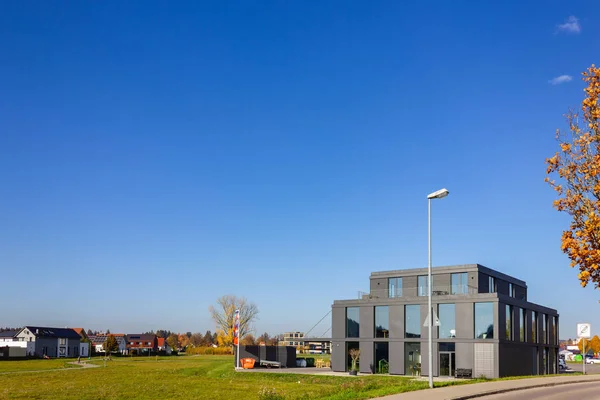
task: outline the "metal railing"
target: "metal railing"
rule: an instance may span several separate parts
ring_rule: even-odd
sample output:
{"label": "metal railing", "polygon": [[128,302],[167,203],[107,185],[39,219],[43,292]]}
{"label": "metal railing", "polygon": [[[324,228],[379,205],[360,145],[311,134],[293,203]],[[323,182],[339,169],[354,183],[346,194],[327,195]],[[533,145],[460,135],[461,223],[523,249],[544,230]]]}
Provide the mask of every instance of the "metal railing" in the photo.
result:
{"label": "metal railing", "polygon": [[[427,297],[427,287],[403,287],[402,290],[397,289],[393,290],[383,289],[375,289],[370,292],[366,292],[358,291],[358,299],[380,299],[391,298],[414,297]],[[477,294],[479,293],[478,288],[464,285],[451,285],[448,287],[434,286],[432,292],[432,296],[436,297],[441,296],[456,296]]]}

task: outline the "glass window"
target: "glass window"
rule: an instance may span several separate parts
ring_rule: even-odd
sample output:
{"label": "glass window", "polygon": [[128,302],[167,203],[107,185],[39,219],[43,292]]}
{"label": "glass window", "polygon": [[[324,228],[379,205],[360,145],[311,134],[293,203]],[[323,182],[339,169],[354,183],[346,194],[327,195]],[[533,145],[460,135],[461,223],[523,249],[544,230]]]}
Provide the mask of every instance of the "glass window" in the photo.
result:
{"label": "glass window", "polygon": [[384,374],[389,373],[389,342],[375,342],[374,346],[375,360],[375,373]]}
{"label": "glass window", "polygon": [[541,343],[546,344],[547,342],[547,318],[546,314],[542,314],[542,323],[540,339]]}
{"label": "glass window", "polygon": [[560,345],[557,333],[558,329],[558,318],[557,316],[553,316],[553,332],[554,344],[556,345]]}
{"label": "glass window", "polygon": [[531,316],[532,314],[532,326],[531,330],[532,336],[532,341],[533,343],[537,343],[538,342],[537,331],[537,312],[533,311],[532,310]]}
{"label": "glass window", "polygon": [[438,334],[438,338],[452,338],[456,337],[455,316],[455,304],[438,304],[438,316],[440,323]]}
{"label": "glass window", "polygon": [[488,278],[488,292],[491,293],[495,293],[496,291],[496,281],[494,277],[490,276]]}
{"label": "glass window", "polygon": [[[350,351],[353,349],[359,350],[360,346],[359,347],[359,342],[347,342],[346,354],[347,358],[347,369],[351,371],[352,365],[352,359],[350,355]],[[357,361],[357,363],[356,367],[358,368],[360,363],[360,356]]]}
{"label": "glass window", "polygon": [[348,307],[346,310],[346,337],[350,338],[354,338],[359,337],[359,307]]}
{"label": "glass window", "polygon": [[389,278],[388,283],[388,296],[389,298],[400,297],[402,296],[402,278]]}
{"label": "glass window", "polygon": [[508,293],[510,297],[514,297],[514,288],[512,283],[509,283],[509,293]]}
{"label": "glass window", "polygon": [[418,296],[428,296],[428,286],[427,284],[428,276],[418,276]]}
{"label": "glass window", "polygon": [[375,306],[375,338],[389,338],[389,311],[388,306]]}
{"label": "glass window", "polygon": [[493,339],[494,323],[494,316],[493,303],[488,302],[486,303],[475,303],[474,307],[475,321],[475,339]]}
{"label": "glass window", "polygon": [[420,305],[405,305],[405,338],[420,338],[421,336],[420,310]]}
{"label": "glass window", "polygon": [[525,324],[526,320],[526,310],[522,308],[520,308],[519,315],[519,321],[520,333],[519,338],[520,342],[525,342],[526,334],[526,328]]}
{"label": "glass window", "polygon": [[455,273],[451,274],[451,294],[468,294],[468,275],[465,271],[465,273]]}
{"label": "glass window", "polygon": [[513,307],[510,305],[506,305],[505,308],[505,312],[506,322],[505,326],[506,332],[505,339],[508,340],[513,340]]}
{"label": "glass window", "polygon": [[405,374],[412,376],[421,376],[421,343],[413,343],[405,342],[405,347],[404,351],[405,357]]}

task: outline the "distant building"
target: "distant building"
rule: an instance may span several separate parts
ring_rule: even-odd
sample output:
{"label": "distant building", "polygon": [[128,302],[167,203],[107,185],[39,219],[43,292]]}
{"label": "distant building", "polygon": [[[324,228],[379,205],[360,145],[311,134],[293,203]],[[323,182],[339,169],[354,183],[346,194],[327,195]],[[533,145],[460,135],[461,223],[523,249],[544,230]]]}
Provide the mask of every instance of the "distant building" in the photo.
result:
{"label": "distant building", "polygon": [[156,335],[152,334],[126,334],[127,349],[129,353],[138,354],[146,354],[156,352],[158,351],[158,339]]}
{"label": "distant building", "polygon": [[18,334],[20,330],[10,330],[6,331],[0,332],[0,343],[5,342],[10,342],[17,341],[16,335]]}
{"label": "distant building", "polygon": [[300,340],[304,337],[304,332],[285,332],[283,335],[283,340],[279,341],[277,345],[284,346],[293,346],[295,347],[300,346],[304,346],[304,341]]}
{"label": "distant building", "polygon": [[128,354],[127,347],[126,334],[110,334],[103,334],[93,335],[89,337],[91,341],[95,351],[98,352],[105,352],[104,344],[109,336],[114,336],[118,344],[118,352],[123,355]]}
{"label": "distant building", "polygon": [[20,330],[15,337],[18,342],[29,342],[33,344],[28,346],[27,355],[34,355],[40,357],[46,356],[51,358],[72,357],[78,357],[80,354],[80,336],[73,330],[69,328],[38,327],[34,326],[26,326]]}
{"label": "distant building", "polygon": [[160,338],[160,336],[157,340],[158,351],[163,351],[168,355],[172,354],[172,349],[167,342],[165,338]]}

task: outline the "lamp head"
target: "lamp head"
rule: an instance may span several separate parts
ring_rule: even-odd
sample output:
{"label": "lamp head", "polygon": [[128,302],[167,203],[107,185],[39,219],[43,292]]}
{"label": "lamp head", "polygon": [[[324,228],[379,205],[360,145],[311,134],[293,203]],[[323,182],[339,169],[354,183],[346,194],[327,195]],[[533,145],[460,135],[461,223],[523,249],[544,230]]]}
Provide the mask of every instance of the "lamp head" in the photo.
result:
{"label": "lamp head", "polygon": [[427,196],[428,199],[439,199],[445,197],[449,194],[449,191],[448,190],[444,188],[432,193]]}

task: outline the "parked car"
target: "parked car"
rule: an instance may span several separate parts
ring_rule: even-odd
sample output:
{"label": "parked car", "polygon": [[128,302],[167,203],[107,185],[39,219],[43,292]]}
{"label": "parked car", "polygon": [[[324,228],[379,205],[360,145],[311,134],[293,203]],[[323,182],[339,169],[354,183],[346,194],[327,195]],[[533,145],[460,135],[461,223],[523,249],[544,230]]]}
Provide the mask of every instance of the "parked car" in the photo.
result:
{"label": "parked car", "polygon": [[562,359],[559,359],[559,369],[562,370],[567,370],[568,368],[568,367],[564,358],[560,358]]}
{"label": "parked car", "polygon": [[600,365],[600,359],[597,357],[592,356],[590,355],[586,355],[586,359],[585,360],[586,364],[594,364],[599,363]]}

